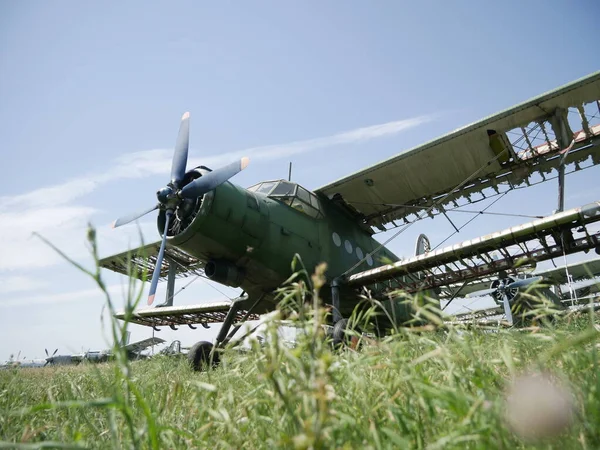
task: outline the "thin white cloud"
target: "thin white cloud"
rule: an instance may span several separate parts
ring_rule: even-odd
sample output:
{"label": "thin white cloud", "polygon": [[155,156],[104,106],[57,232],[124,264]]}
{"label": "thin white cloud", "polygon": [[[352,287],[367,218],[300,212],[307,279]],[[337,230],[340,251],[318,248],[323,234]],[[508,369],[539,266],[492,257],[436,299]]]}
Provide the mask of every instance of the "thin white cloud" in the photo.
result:
{"label": "thin white cloud", "polygon": [[48,286],[46,282],[42,281],[37,278],[28,276],[19,275],[15,276],[0,277],[0,283],[2,294],[10,294],[36,290]]}
{"label": "thin white cloud", "polygon": [[[25,297],[11,298],[0,299],[0,308],[7,308],[24,307],[36,305],[54,305],[58,303],[83,302],[91,304],[95,302],[104,303],[106,299],[103,292],[100,288],[91,288],[89,289],[82,289],[75,291],[41,295],[33,295]],[[122,303],[123,295],[123,291],[126,285],[120,283],[107,286],[106,289],[114,305],[118,309]],[[138,285],[135,289],[139,289]]]}
{"label": "thin white cloud", "polygon": [[[63,205],[90,193],[103,184],[119,179],[136,178],[169,173],[172,159],[172,149],[153,149],[151,150],[134,152],[118,157],[112,167],[99,173],[91,173],[57,185],[40,188],[25,194],[11,197],[0,197],[0,213],[10,207],[26,208],[30,207]],[[356,129],[329,136],[280,144],[254,147],[241,150],[200,157],[195,156],[191,149],[188,167],[203,165],[217,167],[242,157],[247,156],[256,161],[277,159],[339,145],[361,143],[374,139],[395,135],[433,120],[438,114],[431,114]]]}
{"label": "thin white cloud", "polygon": [[[85,257],[88,253],[85,243],[85,231],[87,224],[98,211],[94,208],[72,204],[75,200],[91,193],[102,185],[115,180],[137,178],[169,173],[172,157],[172,149],[154,149],[124,155],[116,159],[108,169],[97,173],[89,173],[62,183],[37,189],[20,195],[0,198],[0,271],[44,268],[58,264],[63,260],[58,254],[39,239],[31,236],[34,231],[39,233],[71,257],[78,258]],[[247,155],[254,161],[269,161],[340,145],[350,145],[397,134],[433,120],[436,115],[424,115],[351,130],[329,136],[275,145],[261,146],[199,158],[191,150],[188,168],[202,164],[211,167],[217,167]],[[113,241],[102,250],[119,249],[140,244],[138,230],[133,227],[123,227],[123,232],[99,235],[99,242]],[[148,222],[143,228],[144,234],[155,231],[155,222]],[[105,234],[107,227],[100,227],[97,232]]]}
{"label": "thin white cloud", "polygon": [[[105,298],[103,292],[98,288],[93,288],[47,295],[38,295],[15,298],[8,298],[0,299],[0,308],[11,307],[24,307],[36,305],[54,305],[60,303],[77,302],[86,302],[91,303],[94,301],[102,302]],[[120,295],[123,289],[121,284],[107,286],[107,290],[112,299]]]}

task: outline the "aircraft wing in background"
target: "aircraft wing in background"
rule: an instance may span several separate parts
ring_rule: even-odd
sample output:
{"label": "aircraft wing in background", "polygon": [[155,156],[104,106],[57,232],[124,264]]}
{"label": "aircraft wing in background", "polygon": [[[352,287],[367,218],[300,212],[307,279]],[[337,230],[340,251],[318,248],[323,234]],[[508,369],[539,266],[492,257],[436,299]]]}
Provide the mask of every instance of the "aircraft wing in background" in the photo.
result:
{"label": "aircraft wing in background", "polygon": [[138,353],[148,348],[158,344],[166,342],[163,338],[153,337],[152,338],[148,338],[134,343],[128,344],[122,347],[124,349],[129,352]]}
{"label": "aircraft wing in background", "polygon": [[[530,268],[520,268],[514,269],[511,273],[516,273],[518,277],[533,276],[542,276],[545,284],[550,283],[554,285],[561,285],[569,283],[568,282],[566,269],[572,278],[570,282],[578,282],[588,280],[592,280],[600,276],[600,258],[596,258],[588,260],[544,270],[533,270]],[[491,283],[499,278],[496,274],[472,281],[461,288],[462,283],[454,284],[443,288],[439,296],[441,299],[450,298],[456,296],[463,297],[474,292],[489,288]]]}

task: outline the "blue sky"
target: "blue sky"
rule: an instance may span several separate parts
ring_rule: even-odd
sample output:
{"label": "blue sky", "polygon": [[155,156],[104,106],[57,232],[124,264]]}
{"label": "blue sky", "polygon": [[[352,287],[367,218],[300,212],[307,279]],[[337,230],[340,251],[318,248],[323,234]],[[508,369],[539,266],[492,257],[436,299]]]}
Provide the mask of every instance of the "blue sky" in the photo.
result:
{"label": "blue sky", "polygon": [[[44,346],[64,352],[104,348],[107,344],[99,321],[103,303],[92,283],[29,235],[36,230],[89,266],[84,240],[87,220],[98,227],[102,254],[109,254],[137,243],[135,226],[111,231],[109,225],[116,217],[154,203],[156,190],[166,183],[181,113],[191,111],[191,159],[216,166],[240,154],[258,155],[234,181],[245,187],[265,179],[286,177],[288,161],[294,161],[294,180],[311,189],[599,69],[592,55],[600,7],[596,2],[558,3],[551,9],[542,1],[494,3],[493,7],[476,2],[268,2],[66,2],[3,2],[0,6],[0,139],[2,151],[0,205],[0,329],[0,361],[19,351],[27,357],[42,357]],[[556,186],[551,183],[507,196],[495,209],[547,215],[554,209]],[[452,232],[449,224],[437,219],[413,227],[391,245],[398,255],[412,255],[416,235],[425,230],[435,244]],[[567,208],[598,198],[598,188],[588,188],[599,170],[594,168],[568,178]],[[454,242],[525,221],[522,219],[480,218],[448,242]],[[199,280],[175,300],[181,304],[224,299],[223,295]],[[203,333],[161,331],[166,339],[180,338],[186,345],[214,334],[214,328]],[[332,136],[363,128],[360,141],[334,146]],[[139,222],[148,241],[159,238],[152,216]],[[123,278],[107,272],[105,277],[119,303]],[[135,326],[132,339],[148,337],[148,329]],[[386,133],[375,133],[371,127],[386,123]],[[219,288],[232,297],[235,290]]]}

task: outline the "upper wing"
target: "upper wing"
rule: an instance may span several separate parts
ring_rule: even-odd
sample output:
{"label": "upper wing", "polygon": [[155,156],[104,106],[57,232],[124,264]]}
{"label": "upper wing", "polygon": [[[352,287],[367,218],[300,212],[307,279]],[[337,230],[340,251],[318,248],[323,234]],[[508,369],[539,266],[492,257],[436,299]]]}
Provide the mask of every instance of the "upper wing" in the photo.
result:
{"label": "upper wing", "polygon": [[[150,281],[156,262],[161,243],[161,241],[157,241],[131,250],[100,259],[99,266],[122,274],[135,277],[144,281]],[[165,250],[165,257],[161,265],[160,278],[162,280],[166,279],[171,262],[176,266],[176,276],[183,277],[194,275],[203,275],[204,261],[198,259],[192,256],[178,248],[172,246],[167,242]]]}
{"label": "upper wing", "polygon": [[152,337],[137,342],[126,345],[123,348],[128,351],[135,352],[139,352],[149,347],[165,342],[165,340],[157,337]]}
{"label": "upper wing", "polygon": [[[543,177],[559,164],[560,158],[556,155],[574,141],[566,161],[576,163],[576,170],[590,155],[591,165],[600,163],[600,155],[593,147],[600,139],[600,123],[596,124],[600,98],[600,71],[460,129],[320,188],[315,191],[332,198],[338,193],[366,224],[380,227],[397,219],[412,221],[420,217],[410,217],[436,204],[429,214],[441,213],[447,206],[476,202],[470,197],[474,193],[482,193],[484,197],[497,194],[499,188],[511,189],[528,182],[531,175],[538,172]],[[482,192],[487,188],[495,189],[486,193]],[[497,186],[505,182],[507,187]],[[459,185],[469,179],[463,187]]]}

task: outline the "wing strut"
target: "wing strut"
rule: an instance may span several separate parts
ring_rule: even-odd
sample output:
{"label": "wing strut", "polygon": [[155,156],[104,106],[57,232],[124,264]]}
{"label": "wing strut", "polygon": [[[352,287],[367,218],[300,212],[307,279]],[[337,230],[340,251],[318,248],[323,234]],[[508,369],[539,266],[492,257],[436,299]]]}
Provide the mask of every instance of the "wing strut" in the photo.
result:
{"label": "wing strut", "polygon": [[[340,278],[346,277],[351,272],[361,265],[368,257],[372,257],[394,239],[413,225],[418,220],[424,217],[428,214],[435,208],[439,208],[439,205],[442,204],[451,193],[462,188],[473,179],[481,172],[485,170],[489,165],[502,157],[502,156],[509,151],[505,148],[484,164],[455,187],[453,190],[442,196],[435,201],[426,209],[416,213],[418,219],[412,222],[408,223],[392,236],[383,243],[378,246],[372,251],[368,253],[354,265],[343,273]],[[420,216],[424,211],[424,216]]]}

